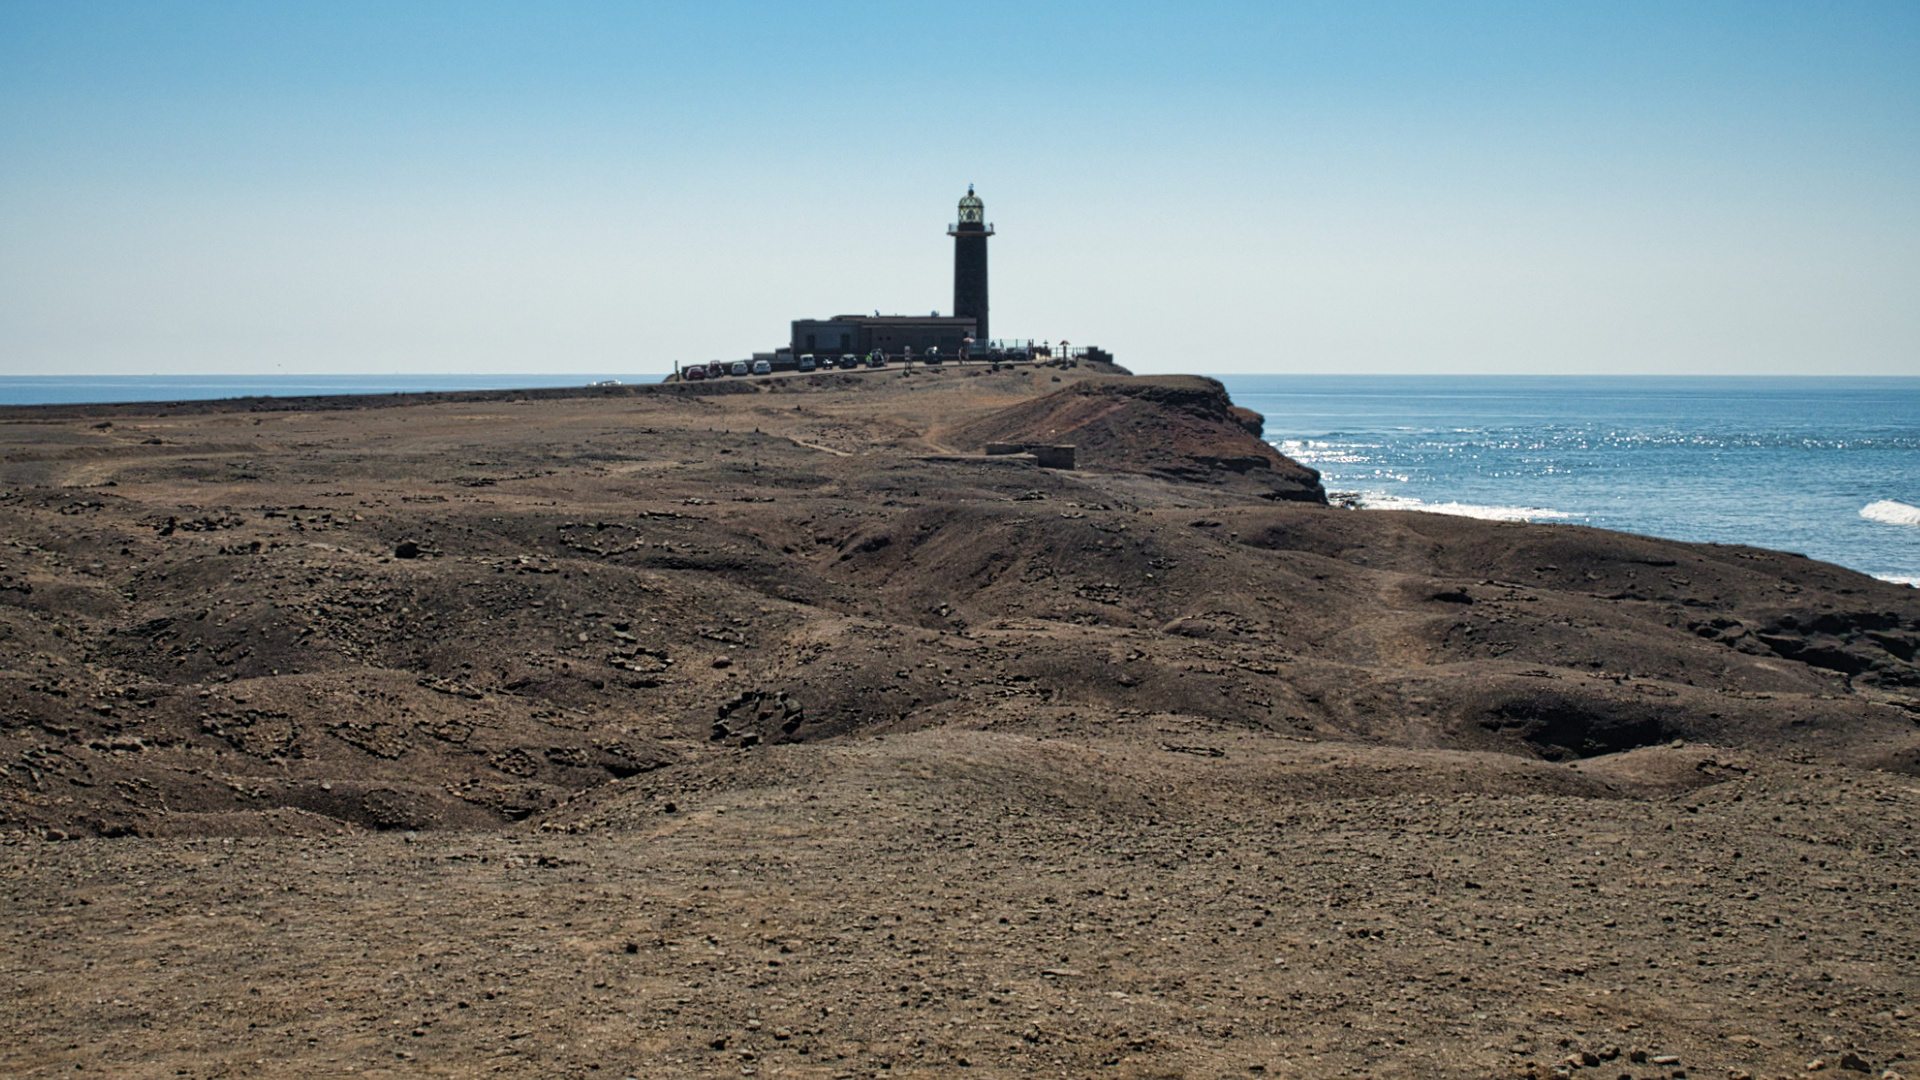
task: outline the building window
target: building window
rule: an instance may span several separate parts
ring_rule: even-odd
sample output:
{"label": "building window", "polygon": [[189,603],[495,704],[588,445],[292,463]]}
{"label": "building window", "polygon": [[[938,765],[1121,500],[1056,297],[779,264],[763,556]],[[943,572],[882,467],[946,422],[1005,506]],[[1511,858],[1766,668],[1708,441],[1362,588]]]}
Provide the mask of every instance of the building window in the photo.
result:
{"label": "building window", "polygon": [[805,337],[805,345],[808,350],[813,350],[816,346],[816,335],[808,333]]}

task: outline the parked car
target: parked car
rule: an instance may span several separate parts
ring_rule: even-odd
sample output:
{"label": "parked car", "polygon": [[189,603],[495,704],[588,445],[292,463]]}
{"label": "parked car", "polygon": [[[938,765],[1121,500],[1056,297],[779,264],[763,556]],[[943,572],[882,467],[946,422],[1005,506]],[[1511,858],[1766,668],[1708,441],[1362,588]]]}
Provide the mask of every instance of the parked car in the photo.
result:
{"label": "parked car", "polygon": [[816,370],[817,364],[816,357],[812,354],[805,354],[800,357],[798,364],[798,370],[801,372],[811,372]]}
{"label": "parked car", "polygon": [[866,362],[867,368],[882,368],[886,366],[886,358],[884,354],[877,351],[868,356]]}
{"label": "parked car", "polygon": [[849,369],[858,367],[860,363],[859,358],[851,354],[842,355],[839,361],[839,367],[843,369]]}
{"label": "parked car", "polygon": [[730,374],[734,376],[746,376],[751,372],[747,361],[742,360],[736,361],[731,365]]}
{"label": "parked car", "polygon": [[752,366],[752,374],[757,375],[767,375],[772,373],[772,366],[769,361],[762,359],[754,362]]}
{"label": "parked car", "polygon": [[682,373],[682,381],[704,381],[707,377],[707,368],[703,365],[693,365],[684,369]]}
{"label": "parked car", "polygon": [[930,365],[939,365],[943,363],[943,358],[939,351],[938,347],[934,346],[929,348],[923,359],[923,363]]}
{"label": "parked car", "polygon": [[1023,362],[1031,359],[1031,355],[1027,349],[1023,347],[1016,347],[1011,349],[1006,350],[1005,359],[1011,362]]}
{"label": "parked car", "polygon": [[725,367],[720,361],[711,361],[706,364],[707,377],[711,379],[716,379],[721,377],[727,372]]}

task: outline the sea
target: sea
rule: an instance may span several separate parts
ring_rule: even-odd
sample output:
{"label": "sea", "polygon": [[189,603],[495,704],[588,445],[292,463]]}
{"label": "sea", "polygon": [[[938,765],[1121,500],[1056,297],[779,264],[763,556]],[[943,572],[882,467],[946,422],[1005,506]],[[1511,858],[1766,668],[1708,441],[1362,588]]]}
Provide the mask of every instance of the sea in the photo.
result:
{"label": "sea", "polygon": [[1323,482],[1335,500],[1354,507],[1411,509],[1500,520],[1574,523],[1686,541],[1747,544],[1808,555],[1897,583],[1920,586],[1920,377],[1657,377],[1367,376],[1220,376],[1236,403],[1265,414],[1265,437],[1281,452],[1321,471]]}
{"label": "sea", "polygon": [[0,376],[0,405],[15,405],[204,400],[258,396],[285,397],[348,394],[380,394],[579,386],[609,380],[630,383],[661,382],[663,375],[578,374],[550,372],[488,375],[405,374],[367,375],[50,376]]}
{"label": "sea", "polygon": [[[1793,377],[1364,376],[1219,375],[1235,401],[1266,416],[1265,435],[1280,451],[1319,470],[1335,501],[1354,507],[1412,509],[1500,520],[1576,523],[1680,540],[1748,544],[1809,555],[1890,581],[1920,586],[1920,377]],[[239,397],[500,389],[660,381],[660,374],[532,373],[499,375],[0,377],[0,404],[198,400]]]}

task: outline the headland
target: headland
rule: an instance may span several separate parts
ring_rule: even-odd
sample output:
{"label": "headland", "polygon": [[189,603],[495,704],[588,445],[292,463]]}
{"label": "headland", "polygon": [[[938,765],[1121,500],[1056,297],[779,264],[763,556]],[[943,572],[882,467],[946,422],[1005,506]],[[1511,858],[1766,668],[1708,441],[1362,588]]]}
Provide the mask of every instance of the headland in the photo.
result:
{"label": "headland", "polygon": [[664,386],[0,410],[0,682],[10,992],[0,1070],[26,1076],[107,1073],[929,1076],[1778,1076],[1822,1068],[1912,1071],[1920,947],[1912,828],[1920,819],[1920,600],[1912,590],[1786,554],[1547,525],[1329,507],[1314,473],[1276,453],[1215,382],[1061,363],[823,372]]}

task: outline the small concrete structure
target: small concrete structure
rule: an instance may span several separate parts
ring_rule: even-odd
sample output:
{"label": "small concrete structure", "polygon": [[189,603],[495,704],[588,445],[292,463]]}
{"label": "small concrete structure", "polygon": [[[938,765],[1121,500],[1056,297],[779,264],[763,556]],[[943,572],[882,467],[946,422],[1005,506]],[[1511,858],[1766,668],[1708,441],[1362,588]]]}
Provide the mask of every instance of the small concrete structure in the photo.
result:
{"label": "small concrete structure", "polygon": [[1015,454],[1030,454],[1035,458],[1040,467],[1045,468],[1071,470],[1075,468],[1075,446],[1017,443],[988,443],[984,449],[985,454],[992,456]]}

